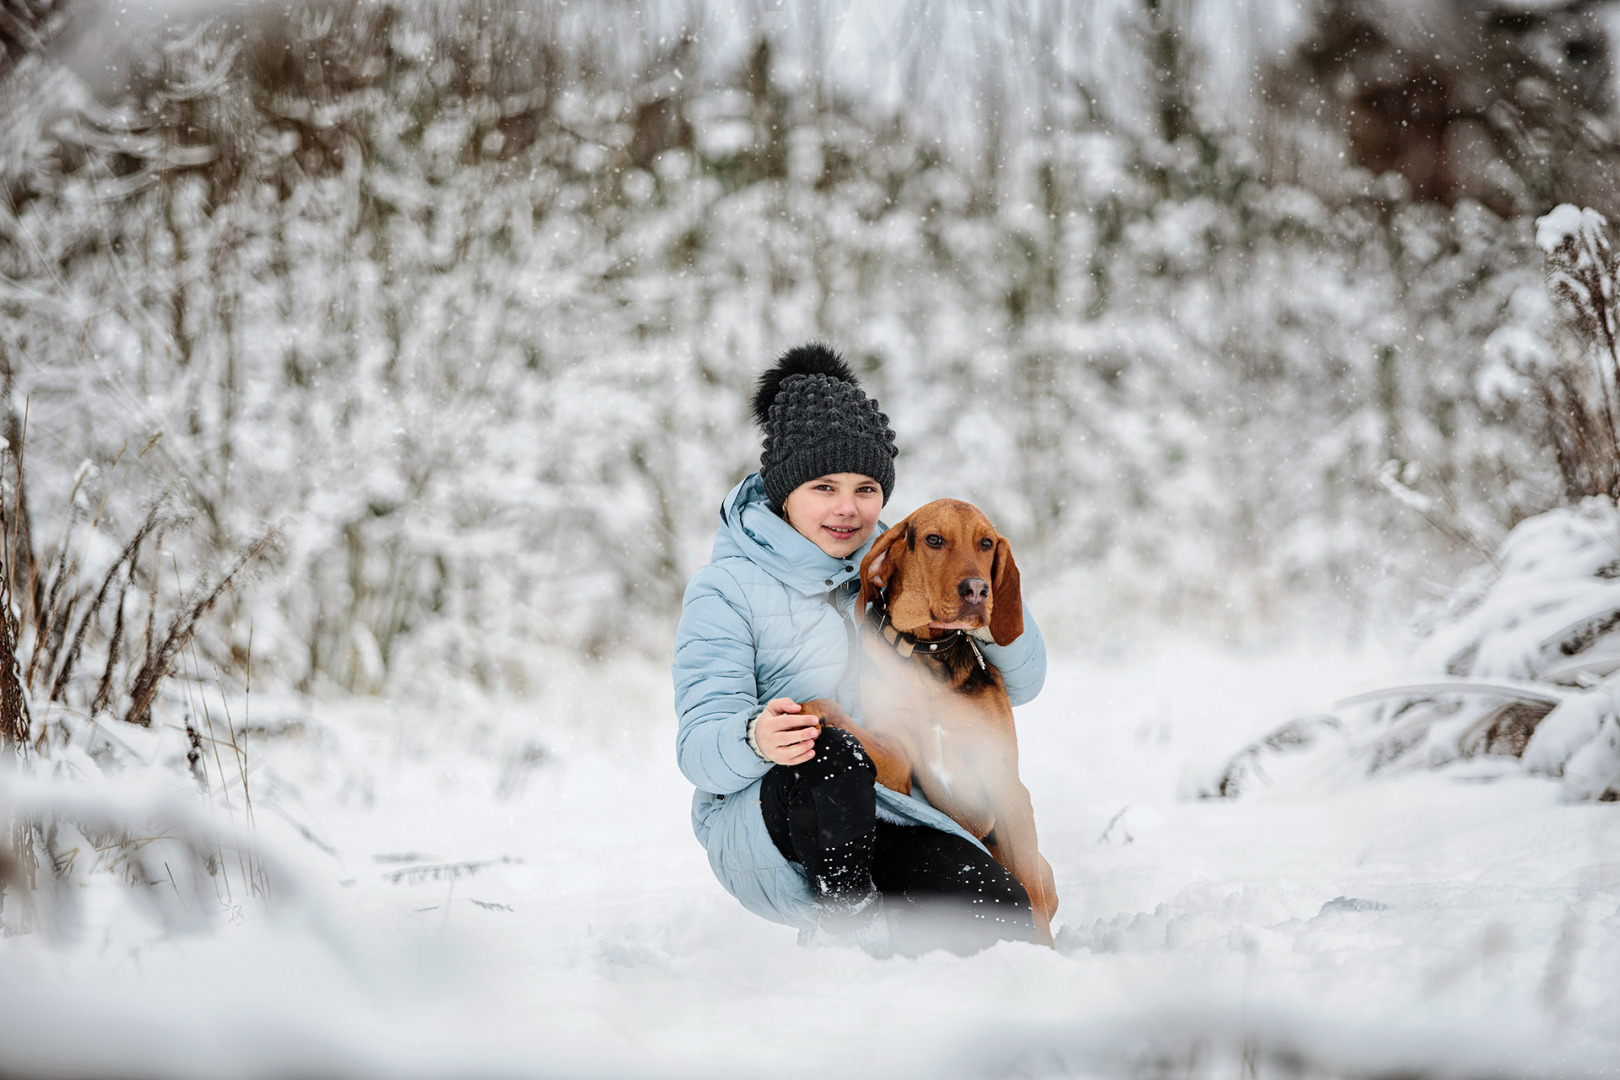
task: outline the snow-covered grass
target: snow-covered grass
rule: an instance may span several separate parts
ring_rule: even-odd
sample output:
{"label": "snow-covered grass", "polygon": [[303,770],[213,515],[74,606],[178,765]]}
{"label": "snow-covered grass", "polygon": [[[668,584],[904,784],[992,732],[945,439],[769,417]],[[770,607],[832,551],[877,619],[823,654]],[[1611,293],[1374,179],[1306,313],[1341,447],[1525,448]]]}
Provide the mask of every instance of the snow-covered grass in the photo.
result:
{"label": "snow-covered grass", "polygon": [[[1039,699],[1019,712],[1024,769],[1061,896],[1059,952],[1008,943],[973,957],[876,960],[854,950],[800,950],[791,931],[750,917],[715,884],[687,822],[688,787],[674,768],[666,673],[653,665],[557,666],[537,697],[432,711],[411,702],[254,700],[258,722],[301,715],[303,722],[250,745],[248,773],[271,895],[221,904],[201,932],[151,918],[137,903],[142,890],[82,884],[81,933],[69,943],[35,933],[0,939],[0,1074],[131,1076],[855,1076],[1596,1075],[1620,1060],[1620,806],[1563,803],[1556,783],[1515,775],[1417,774],[1232,801],[1189,798],[1236,746],[1395,667],[1392,659],[1321,646],[1250,655],[1165,643],[1151,656],[1060,659]],[[184,770],[174,770],[176,792],[147,800],[149,816],[196,799]],[[51,789],[10,783],[26,802]]]}

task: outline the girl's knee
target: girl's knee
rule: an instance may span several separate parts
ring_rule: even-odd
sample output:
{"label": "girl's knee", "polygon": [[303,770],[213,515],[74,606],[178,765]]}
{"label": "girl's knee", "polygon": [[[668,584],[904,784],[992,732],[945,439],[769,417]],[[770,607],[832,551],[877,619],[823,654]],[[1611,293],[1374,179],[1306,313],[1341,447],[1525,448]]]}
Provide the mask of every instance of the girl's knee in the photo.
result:
{"label": "girl's knee", "polygon": [[824,727],[815,744],[815,761],[821,762],[826,775],[840,774],[846,772],[861,772],[876,778],[876,766],[853,734],[838,728]]}

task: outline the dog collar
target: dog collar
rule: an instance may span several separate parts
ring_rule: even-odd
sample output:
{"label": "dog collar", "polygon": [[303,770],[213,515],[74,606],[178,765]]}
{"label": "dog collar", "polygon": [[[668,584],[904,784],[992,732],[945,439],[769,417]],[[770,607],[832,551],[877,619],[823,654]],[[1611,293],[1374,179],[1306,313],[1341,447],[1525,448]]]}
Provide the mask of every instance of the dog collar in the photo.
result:
{"label": "dog collar", "polygon": [[929,640],[918,639],[915,635],[899,630],[890,622],[885,593],[879,593],[871,606],[875,627],[886,641],[905,659],[917,653],[932,657],[951,649],[963,641],[967,642],[981,670],[986,669],[986,661],[976,639],[966,631],[958,629],[941,638]]}

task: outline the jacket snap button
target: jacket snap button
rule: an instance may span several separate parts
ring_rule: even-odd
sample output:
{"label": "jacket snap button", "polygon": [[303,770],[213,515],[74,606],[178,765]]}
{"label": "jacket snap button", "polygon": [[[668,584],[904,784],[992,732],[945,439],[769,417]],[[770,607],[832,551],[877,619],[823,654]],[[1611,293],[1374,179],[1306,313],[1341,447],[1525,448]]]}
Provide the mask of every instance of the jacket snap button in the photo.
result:
{"label": "jacket snap button", "polygon": [[830,586],[834,585],[833,579],[827,579],[824,583],[825,585]]}
{"label": "jacket snap button", "polygon": [[844,566],[844,570],[847,572],[853,571],[854,567],[851,565]]}
{"label": "jacket snap button", "polygon": [[717,801],[724,801],[727,796],[720,794],[716,796]]}

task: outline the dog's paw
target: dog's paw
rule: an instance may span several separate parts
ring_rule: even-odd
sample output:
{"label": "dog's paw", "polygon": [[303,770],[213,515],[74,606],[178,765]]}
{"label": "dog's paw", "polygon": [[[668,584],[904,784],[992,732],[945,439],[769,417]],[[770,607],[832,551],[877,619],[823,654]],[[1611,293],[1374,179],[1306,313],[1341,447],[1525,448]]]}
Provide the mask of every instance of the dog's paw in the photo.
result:
{"label": "dog's paw", "polygon": [[817,717],[824,727],[831,727],[847,729],[853,726],[853,721],[837,702],[830,699],[814,699],[801,705],[801,715],[809,715]]}

